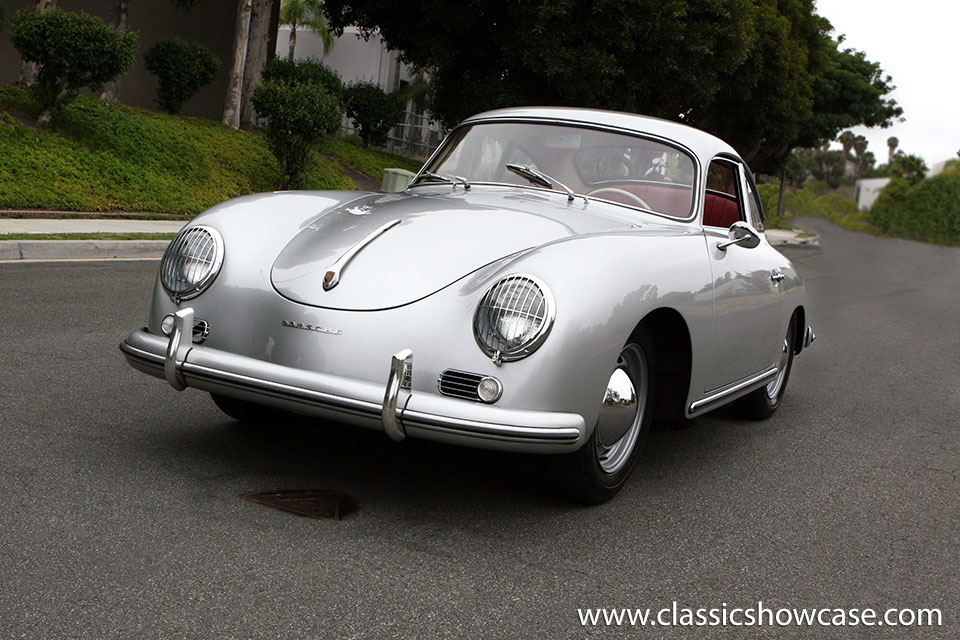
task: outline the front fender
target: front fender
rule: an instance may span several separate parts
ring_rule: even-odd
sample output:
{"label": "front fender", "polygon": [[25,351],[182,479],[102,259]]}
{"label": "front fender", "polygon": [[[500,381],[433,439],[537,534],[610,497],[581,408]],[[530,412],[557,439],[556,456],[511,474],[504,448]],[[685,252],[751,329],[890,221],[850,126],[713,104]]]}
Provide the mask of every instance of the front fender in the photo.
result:
{"label": "front fender", "polygon": [[[584,416],[588,429],[595,423],[608,378],[625,343],[643,317],[660,308],[676,310],[686,323],[692,342],[693,372],[705,365],[713,328],[713,292],[711,271],[702,236],[697,230],[680,225],[664,229],[643,229],[578,237],[553,243],[524,254],[484,276],[477,288],[485,291],[497,278],[514,273],[530,273],[547,283],[556,298],[556,321],[549,337],[539,350],[523,360],[502,365],[502,375],[519,382],[527,395],[548,399],[544,407],[561,405]],[[658,358],[670,358],[670,353],[659,353]],[[691,388],[684,390],[689,399]]]}

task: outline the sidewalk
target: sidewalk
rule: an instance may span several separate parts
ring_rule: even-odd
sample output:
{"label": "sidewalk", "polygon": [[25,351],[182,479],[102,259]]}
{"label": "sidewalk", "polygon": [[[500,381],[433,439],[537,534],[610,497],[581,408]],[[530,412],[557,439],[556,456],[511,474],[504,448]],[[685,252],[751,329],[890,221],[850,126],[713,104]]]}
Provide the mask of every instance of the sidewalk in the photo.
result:
{"label": "sidewalk", "polygon": [[46,219],[21,218],[17,219],[0,219],[0,234],[30,234],[101,233],[176,233],[185,225],[187,221],[164,221],[142,220],[104,219]]}
{"label": "sidewalk", "polygon": [[[0,262],[15,261],[86,260],[108,260],[112,259],[155,260],[160,258],[170,240],[53,240],[43,239],[44,234],[151,233],[175,234],[187,223],[183,221],[127,220],[119,219],[57,219],[11,218],[0,220]],[[38,236],[36,240],[2,240],[3,234],[29,234]]]}

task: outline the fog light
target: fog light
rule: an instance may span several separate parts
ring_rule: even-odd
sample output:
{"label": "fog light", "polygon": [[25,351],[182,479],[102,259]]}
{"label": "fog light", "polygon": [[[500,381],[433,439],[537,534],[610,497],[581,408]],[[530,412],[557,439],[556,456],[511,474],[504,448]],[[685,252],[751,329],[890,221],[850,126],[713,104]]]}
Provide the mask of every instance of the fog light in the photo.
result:
{"label": "fog light", "polygon": [[173,314],[169,314],[164,316],[161,322],[161,330],[165,335],[170,336],[173,332],[175,324],[175,317]]}
{"label": "fog light", "polygon": [[486,403],[492,403],[497,401],[500,397],[502,393],[502,385],[496,378],[488,376],[481,379],[477,388],[477,392],[481,400]]}

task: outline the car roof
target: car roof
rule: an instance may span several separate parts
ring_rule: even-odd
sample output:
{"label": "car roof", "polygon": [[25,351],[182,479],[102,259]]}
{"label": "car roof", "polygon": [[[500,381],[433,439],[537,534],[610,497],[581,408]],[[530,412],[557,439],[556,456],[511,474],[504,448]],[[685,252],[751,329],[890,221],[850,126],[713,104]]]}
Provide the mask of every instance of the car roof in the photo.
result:
{"label": "car roof", "polygon": [[464,121],[464,124],[491,119],[509,119],[513,118],[551,120],[606,126],[649,134],[675,141],[689,148],[703,160],[708,162],[717,153],[727,153],[739,157],[735,150],[727,143],[709,133],[684,124],[658,118],[629,113],[594,109],[566,107],[516,107],[489,111],[474,115]]}

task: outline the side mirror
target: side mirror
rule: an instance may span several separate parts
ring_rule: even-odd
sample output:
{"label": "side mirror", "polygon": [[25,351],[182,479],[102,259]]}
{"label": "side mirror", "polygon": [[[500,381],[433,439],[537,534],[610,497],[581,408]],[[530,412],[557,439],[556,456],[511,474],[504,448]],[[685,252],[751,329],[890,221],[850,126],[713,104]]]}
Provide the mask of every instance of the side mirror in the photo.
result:
{"label": "side mirror", "polygon": [[752,226],[745,222],[741,221],[737,221],[732,224],[728,232],[729,241],[717,244],[717,249],[721,251],[726,251],[727,247],[736,244],[748,249],[757,247],[760,243],[760,238],[759,233]]}

